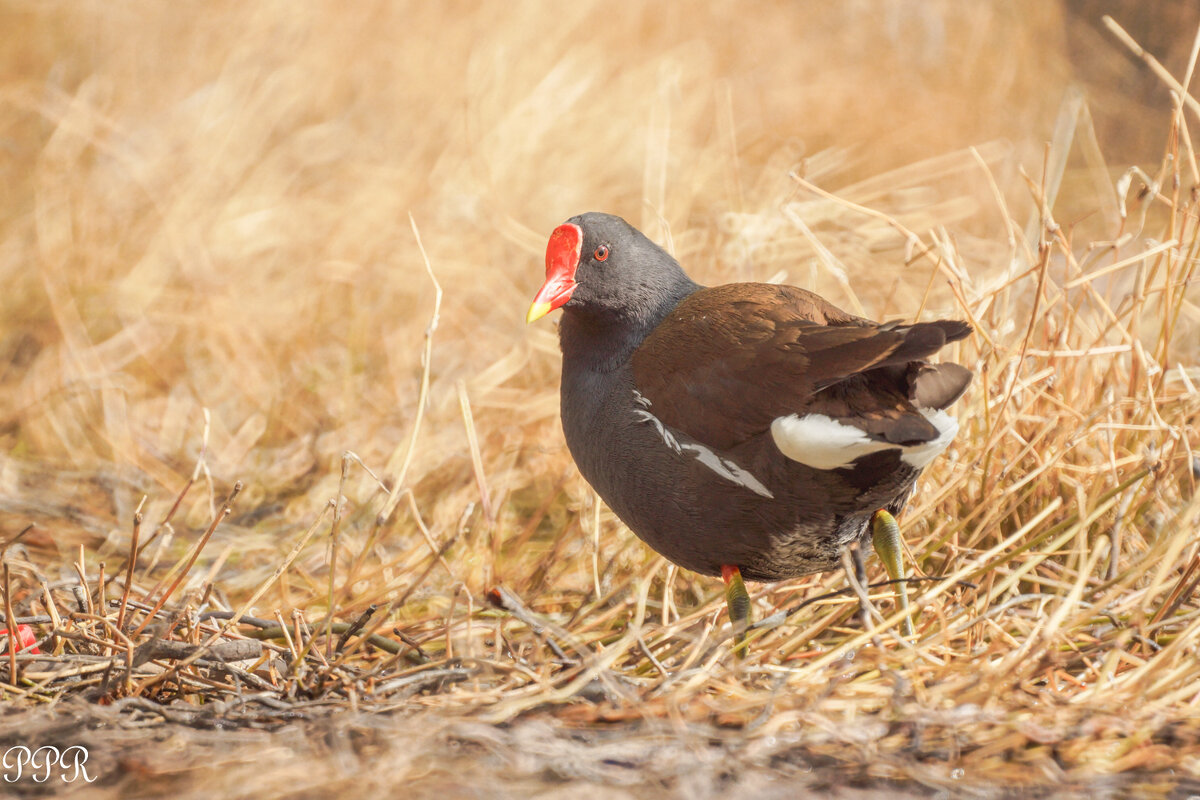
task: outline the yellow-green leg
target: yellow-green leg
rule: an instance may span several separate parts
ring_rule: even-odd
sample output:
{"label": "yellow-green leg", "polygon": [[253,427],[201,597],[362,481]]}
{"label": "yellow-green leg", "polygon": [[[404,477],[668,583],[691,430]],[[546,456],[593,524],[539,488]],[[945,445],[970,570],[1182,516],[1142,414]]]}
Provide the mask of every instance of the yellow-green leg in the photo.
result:
{"label": "yellow-green leg", "polygon": [[871,522],[873,547],[883,563],[890,579],[897,582],[894,586],[899,604],[904,613],[904,633],[908,636],[914,635],[907,589],[903,559],[903,552],[898,525],[893,515],[881,508],[873,514]]}
{"label": "yellow-green leg", "polygon": [[744,658],[747,653],[746,635],[751,619],[751,601],[738,566],[726,565],[722,567],[722,577],[726,585],[726,598],[731,623],[734,633],[734,653],[739,658]]}

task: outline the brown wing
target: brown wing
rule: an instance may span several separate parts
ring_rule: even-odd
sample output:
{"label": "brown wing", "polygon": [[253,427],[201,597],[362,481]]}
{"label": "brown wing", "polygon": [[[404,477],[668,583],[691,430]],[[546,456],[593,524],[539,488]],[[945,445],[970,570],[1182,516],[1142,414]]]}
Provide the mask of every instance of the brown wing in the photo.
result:
{"label": "brown wing", "polygon": [[[856,425],[874,435],[892,442],[917,442],[935,438],[938,431],[911,406],[913,364],[937,351],[944,343],[967,336],[971,328],[962,322],[934,322],[911,325],[879,324],[845,313],[813,293],[794,287],[740,282],[701,290],[684,299],[635,351],[632,362],[634,382],[659,420],[713,447],[728,448],[767,430],[774,418],[794,413],[821,413]],[[937,379],[938,366],[916,364],[934,371],[921,381],[928,395],[952,395],[958,373]],[[964,389],[971,373],[958,367],[965,374],[957,393]]]}

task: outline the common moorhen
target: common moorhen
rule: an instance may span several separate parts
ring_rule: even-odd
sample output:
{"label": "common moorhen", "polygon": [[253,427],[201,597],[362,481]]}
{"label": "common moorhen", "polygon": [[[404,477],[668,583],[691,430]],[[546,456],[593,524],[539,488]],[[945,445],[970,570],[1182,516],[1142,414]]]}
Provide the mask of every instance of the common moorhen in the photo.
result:
{"label": "common moorhen", "polygon": [[893,578],[900,577],[900,550],[892,520],[906,502],[922,469],[950,444],[958,425],[945,411],[968,386],[973,374],[958,364],[925,362],[947,343],[966,337],[972,330],[964,321],[877,323],[846,313],[810,291],[790,286],[745,282],[705,288],[690,280],[674,258],[617,215],[586,212],[554,229],[546,251],[546,278],[526,317],[530,323],[561,307],[561,417],[567,445],[582,474],[617,515],[642,540],[680,567],[725,578],[731,619],[740,644],[751,608],[742,578],[771,582],[838,567],[842,549],[876,531],[875,545]]}

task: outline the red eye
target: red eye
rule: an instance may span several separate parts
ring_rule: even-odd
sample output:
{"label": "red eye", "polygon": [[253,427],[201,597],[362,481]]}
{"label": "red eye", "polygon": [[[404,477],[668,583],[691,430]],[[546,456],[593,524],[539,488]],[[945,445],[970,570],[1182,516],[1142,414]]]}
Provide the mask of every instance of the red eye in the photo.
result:
{"label": "red eye", "polygon": [[606,260],[609,254],[609,249],[607,245],[599,245],[594,252],[594,258],[598,261],[602,261]]}

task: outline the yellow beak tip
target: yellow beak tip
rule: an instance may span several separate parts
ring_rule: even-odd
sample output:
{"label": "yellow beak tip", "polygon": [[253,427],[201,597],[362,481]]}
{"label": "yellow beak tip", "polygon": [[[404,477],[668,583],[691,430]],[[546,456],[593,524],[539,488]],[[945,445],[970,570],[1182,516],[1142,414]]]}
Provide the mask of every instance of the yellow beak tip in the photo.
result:
{"label": "yellow beak tip", "polygon": [[527,324],[532,323],[548,314],[552,309],[550,303],[546,302],[535,302],[530,308],[527,314],[526,319]]}

